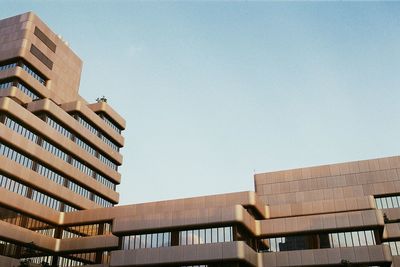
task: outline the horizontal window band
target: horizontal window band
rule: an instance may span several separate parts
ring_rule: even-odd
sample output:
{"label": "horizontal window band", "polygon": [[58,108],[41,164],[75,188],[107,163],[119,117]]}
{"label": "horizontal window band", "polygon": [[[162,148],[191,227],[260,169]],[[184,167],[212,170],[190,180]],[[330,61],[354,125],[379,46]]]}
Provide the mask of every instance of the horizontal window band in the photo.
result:
{"label": "horizontal window band", "polygon": [[34,34],[40,40],[53,52],[55,53],[56,51],[56,44],[47,37],[38,27],[35,27]]}
{"label": "horizontal window band", "polygon": [[40,61],[47,67],[51,70],[52,70],[53,66],[53,62],[42,52],[34,45],[32,43],[30,50],[31,53]]}

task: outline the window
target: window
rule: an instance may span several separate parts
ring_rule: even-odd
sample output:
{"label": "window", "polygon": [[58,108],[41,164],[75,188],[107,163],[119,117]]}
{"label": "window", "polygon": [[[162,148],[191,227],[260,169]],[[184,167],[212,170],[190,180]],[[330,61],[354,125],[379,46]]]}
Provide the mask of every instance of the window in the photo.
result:
{"label": "window", "polygon": [[119,134],[121,134],[122,131],[117,124],[116,124],[106,117],[108,116],[104,114],[98,114],[106,123],[107,124],[114,130]]}
{"label": "window", "polygon": [[400,195],[396,195],[392,196],[386,196],[380,197],[375,196],[375,200],[377,208],[379,209],[398,208],[400,207]]}
{"label": "window", "polygon": [[[94,171],[89,167],[65,152],[55,146],[44,139],[40,138],[34,133],[19,123],[15,120],[11,118],[6,116],[5,119],[4,124],[9,128],[20,134],[31,141],[37,143],[41,146],[46,150],[56,156],[78,169],[83,173],[89,176],[94,178],[109,188],[115,190],[115,184],[105,177]],[[38,165],[38,172],[47,177],[47,172],[51,172],[50,173],[52,177],[61,176],[52,171],[47,171],[46,170],[46,175],[44,175],[44,169],[48,169],[39,164]],[[32,165],[32,160],[28,159],[27,157],[23,157],[25,163],[26,160],[28,164]],[[107,203],[108,207],[110,203],[105,200],[100,203]],[[27,166],[25,167],[31,168],[31,166]]]}
{"label": "window", "polygon": [[[222,227],[182,230],[178,232],[174,232],[179,236],[177,245],[194,245],[212,243],[228,242],[232,242],[233,231],[233,227],[228,226],[226,227]],[[127,250],[131,250],[143,248],[151,248],[166,247],[171,246],[171,238],[172,232],[162,232],[160,233],[154,233],[131,235],[122,237],[122,249]]]}
{"label": "window", "polygon": [[[364,231],[341,232],[335,233],[331,233],[315,235],[308,235],[292,236],[282,237],[268,238],[270,246],[269,251],[275,252],[282,251],[301,250],[310,249],[314,249],[318,248],[313,246],[319,242],[315,242],[318,238],[320,241],[320,248],[333,248],[346,247],[369,246],[376,245],[375,241],[374,230],[366,230]],[[329,242],[323,242],[327,235],[329,239]]]}
{"label": "window", "polygon": [[114,150],[118,152],[119,152],[119,147],[112,141],[106,137],[102,134],[86,120],[80,116],[79,115],[75,115],[74,117],[80,124],[86,128],[95,135],[99,137],[100,137],[100,139]]}

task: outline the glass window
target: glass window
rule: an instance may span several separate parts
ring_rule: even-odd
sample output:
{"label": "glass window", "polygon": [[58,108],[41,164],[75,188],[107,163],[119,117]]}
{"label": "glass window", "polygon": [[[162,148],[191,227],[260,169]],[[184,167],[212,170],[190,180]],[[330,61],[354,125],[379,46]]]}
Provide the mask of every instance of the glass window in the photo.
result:
{"label": "glass window", "polygon": [[204,244],[205,242],[205,229],[200,229],[199,232],[199,244]]}
{"label": "glass window", "polygon": [[225,230],[225,238],[226,242],[232,242],[233,240],[232,235],[233,237],[232,231],[233,231],[232,227],[226,227],[224,228]]}
{"label": "glass window", "polygon": [[352,238],[352,234],[350,232],[346,232],[345,234],[346,242],[347,247],[352,247],[353,245]]}
{"label": "glass window", "polygon": [[358,234],[360,246],[366,246],[367,244],[366,240],[365,233],[364,231],[358,231]]}
{"label": "glass window", "polygon": [[158,233],[157,236],[157,247],[163,247],[163,241],[164,239],[163,234],[165,233]]}
{"label": "glass window", "polygon": [[226,242],[224,235],[224,229],[225,228],[222,227],[218,228],[218,238],[217,242]]}
{"label": "glass window", "polygon": [[180,243],[178,244],[185,245],[187,244],[187,236],[186,238],[187,232],[185,231],[181,231],[180,234],[181,239],[180,237]]}
{"label": "glass window", "polygon": [[367,243],[367,245],[375,245],[375,242],[374,235],[372,230],[367,230],[369,231],[365,231]]}
{"label": "glass window", "polygon": [[211,236],[212,241],[210,242],[214,243],[218,242],[218,233],[217,228],[212,228],[212,233],[211,231],[212,238]]}
{"label": "glass window", "polygon": [[206,229],[206,233],[205,234],[206,238],[206,242],[207,244],[212,242],[211,237],[211,229]]}
{"label": "glass window", "polygon": [[342,247],[346,247],[346,245],[345,234],[343,233],[338,233],[339,242],[339,246]]}
{"label": "glass window", "polygon": [[392,198],[390,197],[388,197],[387,199],[386,197],[387,203],[388,208],[393,208],[394,207],[392,202]]}
{"label": "glass window", "polygon": [[392,255],[398,255],[397,247],[396,246],[395,242],[388,242],[391,250]]}
{"label": "glass window", "polygon": [[359,247],[360,245],[360,239],[358,237],[358,233],[356,232],[352,232],[351,234],[353,238],[353,244],[355,247]]}
{"label": "glass window", "polygon": [[270,250],[275,252],[279,251],[277,250],[276,239],[274,238],[272,238],[268,241],[270,241]]}

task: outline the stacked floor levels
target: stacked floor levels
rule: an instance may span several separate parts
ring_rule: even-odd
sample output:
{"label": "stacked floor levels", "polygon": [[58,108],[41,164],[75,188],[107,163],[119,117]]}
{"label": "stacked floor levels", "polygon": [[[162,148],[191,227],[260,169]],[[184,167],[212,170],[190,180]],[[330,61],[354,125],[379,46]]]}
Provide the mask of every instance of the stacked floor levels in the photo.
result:
{"label": "stacked floor levels", "polygon": [[[116,191],[116,186],[121,182],[118,167],[122,162],[122,157],[119,151],[124,142],[121,132],[125,126],[125,122],[103,99],[93,104],[88,104],[78,93],[82,63],[63,40],[58,37],[32,12],[0,21],[0,217],[0,254],[17,258],[26,258],[43,255],[48,256],[50,252],[63,250],[60,242],[54,247],[53,241],[73,236],[75,232],[58,227],[62,212],[67,212],[113,206],[118,203],[119,195]],[[51,259],[44,259],[50,263],[62,265],[72,259],[52,254]],[[101,222],[97,232],[107,232],[111,225]],[[30,234],[40,233],[39,242]],[[96,255],[97,262],[103,255],[99,251]]]}
{"label": "stacked floor levels", "polygon": [[255,192],[242,192],[122,206],[116,206],[119,196],[115,189],[120,180],[118,167],[123,162],[119,150],[124,142],[121,132],[125,127],[125,121],[102,99],[91,105],[78,95],[79,83],[82,63],[61,38],[57,37],[33,12],[0,20],[0,266],[118,266],[185,266],[189,267],[248,266],[400,266],[400,224],[400,157],[394,157],[259,174],[255,175]]}

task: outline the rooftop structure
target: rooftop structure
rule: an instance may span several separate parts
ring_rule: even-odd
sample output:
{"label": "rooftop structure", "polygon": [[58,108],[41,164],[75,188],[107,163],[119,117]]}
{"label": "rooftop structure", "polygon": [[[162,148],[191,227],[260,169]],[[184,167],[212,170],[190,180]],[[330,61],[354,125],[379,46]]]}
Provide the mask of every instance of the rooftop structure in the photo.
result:
{"label": "rooftop structure", "polygon": [[72,50],[33,13],[27,13],[0,21],[0,266],[76,266],[117,267],[140,266],[224,267],[327,266],[400,266],[400,156],[259,174],[255,175],[255,192],[242,192],[121,206],[117,206],[119,197],[116,190],[121,178],[117,168],[123,163],[119,150],[125,142],[121,134],[125,127],[125,121],[102,98],[92,104],[87,103],[78,93],[82,63]]}

